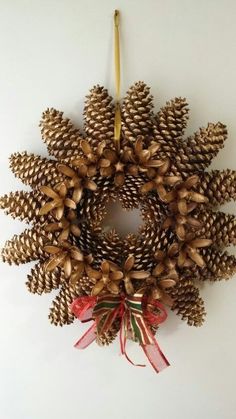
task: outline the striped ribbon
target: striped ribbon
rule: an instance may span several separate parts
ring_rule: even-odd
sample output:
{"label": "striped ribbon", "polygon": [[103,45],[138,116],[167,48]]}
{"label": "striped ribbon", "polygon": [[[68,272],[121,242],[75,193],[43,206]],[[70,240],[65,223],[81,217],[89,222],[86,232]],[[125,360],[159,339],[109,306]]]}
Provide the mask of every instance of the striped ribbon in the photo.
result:
{"label": "striped ribbon", "polygon": [[150,328],[151,325],[158,325],[166,319],[167,315],[163,306],[159,301],[154,300],[151,305],[158,309],[159,314],[155,315],[152,314],[152,321],[150,322],[145,298],[141,292],[138,292],[132,296],[117,296],[109,294],[98,296],[96,302],[93,297],[80,297],[73,302],[71,308],[72,311],[80,320],[82,311],[84,317],[84,311],[83,304],[81,299],[87,299],[83,301],[87,308],[88,312],[92,313],[92,319],[94,319],[94,323],[75,345],[76,348],[83,349],[95,340],[97,335],[101,335],[109,330],[116,319],[120,318],[121,322],[120,329],[120,342],[121,352],[131,364],[138,366],[144,366],[146,365],[135,364],[128,356],[126,352],[126,344],[127,338],[131,338],[139,343],[151,364],[157,373],[169,365],[169,363],[163,354]]}

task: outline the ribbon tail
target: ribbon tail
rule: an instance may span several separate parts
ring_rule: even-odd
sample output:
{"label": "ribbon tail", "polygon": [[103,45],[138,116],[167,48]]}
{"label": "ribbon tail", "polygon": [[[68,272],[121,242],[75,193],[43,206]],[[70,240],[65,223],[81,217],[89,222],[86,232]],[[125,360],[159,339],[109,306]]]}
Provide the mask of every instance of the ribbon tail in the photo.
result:
{"label": "ribbon tail", "polygon": [[124,330],[124,318],[122,318],[120,327],[120,331],[119,335],[120,343],[121,354],[123,355],[125,351],[125,339],[126,341]]}
{"label": "ribbon tail", "polygon": [[145,345],[146,344],[141,345],[143,350],[154,370],[158,373],[170,365],[168,361],[162,352],[154,336],[153,340],[153,342],[154,343]]}
{"label": "ribbon tail", "polygon": [[84,349],[88,347],[96,338],[96,324],[94,321],[94,323],[85,333],[76,343],[74,346],[75,348],[80,349]]}
{"label": "ribbon tail", "polygon": [[146,365],[142,364],[135,364],[129,357],[126,351],[126,344],[127,340],[126,333],[125,324],[125,320],[123,317],[122,320],[120,328],[120,344],[121,354],[124,355],[128,362],[132,364],[134,366],[142,367],[146,367]]}

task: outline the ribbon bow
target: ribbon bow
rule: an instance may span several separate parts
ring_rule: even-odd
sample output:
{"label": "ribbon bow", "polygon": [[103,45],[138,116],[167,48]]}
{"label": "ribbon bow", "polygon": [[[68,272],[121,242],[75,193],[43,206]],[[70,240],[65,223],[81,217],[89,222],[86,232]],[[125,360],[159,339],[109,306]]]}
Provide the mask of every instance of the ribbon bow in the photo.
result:
{"label": "ribbon bow", "polygon": [[[106,294],[96,297],[89,296],[85,297],[80,297],[73,301],[71,308],[72,312],[83,322],[94,319],[94,323],[79,340],[74,346],[79,349],[84,349],[96,339],[97,335],[101,335],[110,329],[114,321],[119,318],[121,322],[120,329],[120,342],[121,352],[131,364],[139,366],[144,366],[146,365],[135,364],[131,361],[126,352],[126,344],[127,338],[131,338],[139,343],[152,366],[157,373],[169,365],[169,363],[162,352],[150,328],[151,325],[156,326],[164,321],[167,316],[165,309],[161,303],[157,300],[153,300],[148,303],[142,292],[138,292],[131,296],[125,295],[118,295]],[[158,309],[158,314],[156,314],[149,309]]]}

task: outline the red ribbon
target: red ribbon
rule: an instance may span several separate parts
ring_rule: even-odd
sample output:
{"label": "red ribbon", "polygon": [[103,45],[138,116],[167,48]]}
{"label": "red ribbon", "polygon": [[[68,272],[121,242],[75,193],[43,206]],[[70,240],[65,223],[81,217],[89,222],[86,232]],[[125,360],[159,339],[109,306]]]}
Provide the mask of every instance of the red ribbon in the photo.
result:
{"label": "red ribbon", "polygon": [[[132,311],[126,303],[126,299],[124,296],[116,297],[107,295],[102,297],[94,297],[90,296],[80,297],[74,300],[71,306],[71,310],[81,322],[85,322],[94,319],[94,323],[76,343],[74,346],[79,349],[84,349],[90,345],[96,338],[98,331],[103,332],[109,329],[114,321],[118,316],[121,320],[120,333],[120,344],[121,352],[132,365],[144,367],[146,365],[134,364],[133,361],[127,356],[126,349],[127,333],[131,333],[130,320]],[[154,308],[158,308],[158,313],[156,314],[147,309],[147,299],[143,296],[141,300],[144,307],[143,315],[137,319],[141,322],[140,330],[144,330],[145,334],[143,338],[144,342],[139,342],[150,363],[156,372],[159,372],[170,365],[168,361],[162,352],[154,336],[149,327],[151,325],[156,326],[166,320],[167,314],[163,305],[157,300],[153,300],[149,303]],[[102,330],[100,330],[99,323],[100,317],[96,315],[102,302],[107,300],[109,298],[117,300],[119,297],[118,303],[114,309],[109,311],[106,317],[106,321],[103,323]],[[104,314],[105,309],[100,308]],[[104,323],[106,323],[105,329],[104,327]]]}

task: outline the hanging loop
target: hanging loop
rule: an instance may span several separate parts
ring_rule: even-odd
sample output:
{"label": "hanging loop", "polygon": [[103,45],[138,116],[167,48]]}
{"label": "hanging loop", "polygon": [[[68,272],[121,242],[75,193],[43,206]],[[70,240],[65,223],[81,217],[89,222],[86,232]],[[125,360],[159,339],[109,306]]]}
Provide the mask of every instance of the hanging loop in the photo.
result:
{"label": "hanging loop", "polygon": [[118,10],[115,10],[114,15],[114,51],[115,73],[115,98],[116,102],[115,106],[115,110],[114,133],[114,139],[116,147],[119,152],[120,148],[121,125],[120,95],[120,47],[119,32],[120,18],[120,14]]}

